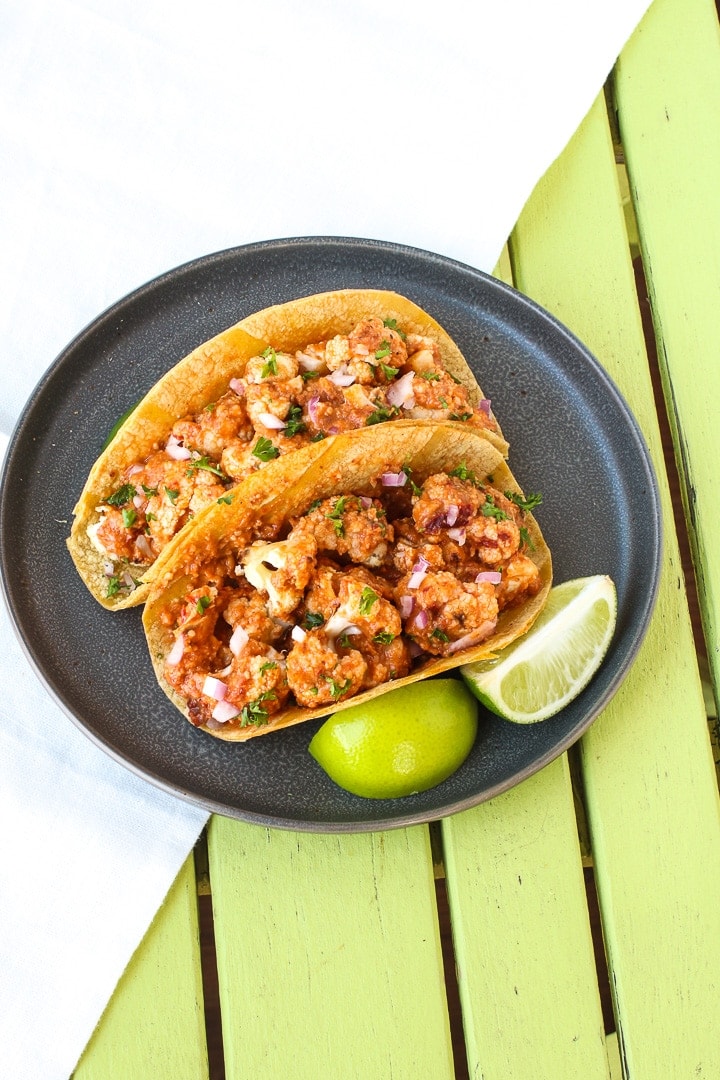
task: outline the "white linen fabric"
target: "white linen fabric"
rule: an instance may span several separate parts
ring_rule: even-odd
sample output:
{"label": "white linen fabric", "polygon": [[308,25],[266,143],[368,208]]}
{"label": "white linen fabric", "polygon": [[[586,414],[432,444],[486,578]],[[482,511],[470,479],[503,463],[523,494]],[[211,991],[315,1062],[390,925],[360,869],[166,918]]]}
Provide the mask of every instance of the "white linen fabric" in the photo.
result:
{"label": "white linen fabric", "polygon": [[[157,274],[198,256],[242,243],[289,236],[338,235],[388,240],[426,248],[490,271],[533,186],[575,131],[649,0],[503,0],[354,0],[207,1],[202,5],[154,0],[6,0],[0,11],[0,431],[9,434],[36,382],[66,342],[106,306]],[[138,779],[85,739],[36,682],[3,610],[0,614],[0,846],[0,1033],[4,1074],[16,1080],[64,1080],[70,1074],[124,967],[204,824],[206,814]]]}

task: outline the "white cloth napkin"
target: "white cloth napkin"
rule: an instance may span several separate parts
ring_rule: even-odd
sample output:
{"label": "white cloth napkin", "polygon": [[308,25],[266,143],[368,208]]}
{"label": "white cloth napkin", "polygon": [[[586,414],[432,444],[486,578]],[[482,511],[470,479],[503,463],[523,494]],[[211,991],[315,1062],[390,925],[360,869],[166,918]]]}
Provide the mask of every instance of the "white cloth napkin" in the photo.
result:
{"label": "white cloth napkin", "polygon": [[[9,433],[36,381],[65,343],[106,306],[155,275],[191,258],[241,243],[276,237],[328,234],[384,239],[427,248],[490,271],[534,184],[575,131],[649,0],[503,0],[354,0],[177,3],[163,0],[6,0],[0,15],[0,387],[0,432]],[[31,673],[3,610],[0,614],[0,1040],[3,1074],[16,1080],[66,1080],[126,964],[204,823],[205,813],[154,789],[106,757],[50,701]]]}

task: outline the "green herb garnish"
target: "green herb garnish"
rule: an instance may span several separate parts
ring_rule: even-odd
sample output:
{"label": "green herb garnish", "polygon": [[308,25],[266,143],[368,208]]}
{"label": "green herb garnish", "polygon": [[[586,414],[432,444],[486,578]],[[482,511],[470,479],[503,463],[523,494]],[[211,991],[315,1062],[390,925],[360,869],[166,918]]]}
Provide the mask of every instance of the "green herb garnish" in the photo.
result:
{"label": "green herb garnish", "polygon": [[430,635],[430,637],[438,640],[446,644],[450,640],[447,634],[439,628],[435,628]]}
{"label": "green herb garnish", "polygon": [[396,321],[393,317],[392,319],[384,319],[384,326],[390,329],[395,331],[400,336],[403,341],[406,340],[406,333],[399,328]]}
{"label": "green herb garnish", "polygon": [[376,410],[367,417],[365,422],[367,426],[370,426],[384,422],[392,418],[399,410],[393,406],[379,406]]}
{"label": "green herb garnish", "polygon": [[259,673],[263,674],[267,671],[275,669],[277,666],[277,662],[270,660],[265,662],[260,666]]}
{"label": "green herb garnish", "polygon": [[468,481],[474,484],[476,483],[476,476],[474,472],[467,467],[466,463],[463,460],[458,467],[448,473],[448,475],[456,477],[464,481]]}
{"label": "green herb garnish", "polygon": [[387,356],[391,354],[391,347],[389,343],[385,340],[383,340],[379,348],[375,352],[375,360],[381,360]]}
{"label": "green herb garnish", "polygon": [[530,511],[541,504],[543,500],[542,494],[537,493],[524,496],[511,491],[504,491],[506,497],[523,511]]}
{"label": "green herb garnish", "polygon": [[136,511],[131,509],[122,509],[122,518],[124,527],[129,529],[133,525],[137,517]]}
{"label": "green herb garnish", "polygon": [[390,644],[395,639],[395,635],[390,632],[380,632],[375,634],[372,640],[376,643],[381,644]]}
{"label": "green herb garnish", "polygon": [[272,691],[267,691],[260,694],[258,698],[250,702],[242,708],[240,715],[241,717],[241,726],[254,725],[261,725],[267,722],[268,716],[268,711],[263,705],[264,701],[276,700],[276,694]]}
{"label": "green herb garnish", "polygon": [[439,373],[432,371],[421,371],[420,376],[427,381],[439,381],[441,377]]}
{"label": "green herb garnish", "polygon": [[266,361],[261,370],[261,378],[265,378],[278,375],[278,368],[276,351],[271,345],[260,354]]}
{"label": "green herb garnish", "polygon": [[495,504],[493,497],[487,494],[485,503],[482,505],[481,510],[482,515],[486,517],[491,517],[498,521],[500,521],[508,519],[508,514]]}
{"label": "green herb garnish", "polygon": [[251,453],[264,462],[277,458],[280,453],[279,449],[273,444],[269,438],[260,436]]}
{"label": "green herb garnish", "polygon": [[320,431],[312,437],[311,442],[315,443],[321,441],[327,437],[325,432]]}
{"label": "green herb garnish", "polygon": [[455,413],[451,413],[449,419],[456,421],[466,421],[472,418],[472,412],[465,412],[459,414]]}
{"label": "green herb garnish", "polygon": [[196,610],[199,615],[203,615],[212,602],[210,596],[204,595],[199,598],[196,604]]}
{"label": "green herb garnish", "polygon": [[143,484],[141,484],[143,491],[148,498],[154,497],[158,495],[158,487],[149,487]]}
{"label": "green herb garnish", "polygon": [[104,501],[110,505],[115,507],[119,507],[131,501],[136,493],[136,486],[131,483],[127,483],[118,488],[118,489]]}
{"label": "green herb garnish", "polygon": [[172,504],[175,504],[179,494],[179,490],[171,489],[166,487],[165,492],[170,500]]}
{"label": "green herb garnish", "polygon": [[399,368],[388,365],[384,363],[381,363],[380,366],[382,368],[383,372],[388,380],[392,380],[399,372]]}
{"label": "green herb garnish", "polygon": [[109,598],[114,597],[119,592],[121,585],[119,577],[115,576],[112,576],[108,579],[106,596]]}
{"label": "green herb garnish", "polygon": [[289,438],[306,430],[306,425],[302,420],[302,408],[296,404],[290,407],[288,415],[288,419],[284,431],[284,435]]}
{"label": "green herb garnish", "polygon": [[195,470],[206,470],[218,476],[223,480],[228,480],[228,478],[220,468],[214,463],[210,459],[208,455],[204,455],[188,463],[187,475],[191,476]]}
{"label": "green herb garnish", "polygon": [[313,612],[307,611],[303,620],[303,624],[306,629],[310,630],[318,628],[324,624],[325,620],[322,614]]}
{"label": "green herb garnish", "polygon": [[233,501],[234,496],[231,494],[227,494],[223,496],[218,498],[217,501],[218,504],[224,504],[231,505]]}
{"label": "green herb garnish", "polygon": [[352,686],[352,680],[348,678],[344,684],[339,684],[332,676],[325,675],[324,678],[329,682],[331,690],[331,695],[333,700],[337,700]]}
{"label": "green herb garnish", "polygon": [[362,591],[359,602],[358,609],[361,614],[369,614],[376,601],[379,599],[378,595],[371,587],[366,586]]}

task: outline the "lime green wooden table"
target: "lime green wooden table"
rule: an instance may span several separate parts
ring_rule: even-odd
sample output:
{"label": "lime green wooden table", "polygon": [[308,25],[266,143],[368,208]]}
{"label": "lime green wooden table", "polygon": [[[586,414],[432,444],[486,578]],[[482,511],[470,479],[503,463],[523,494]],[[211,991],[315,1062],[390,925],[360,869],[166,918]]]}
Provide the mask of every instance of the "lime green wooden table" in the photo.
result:
{"label": "lime green wooden table", "polygon": [[501,797],[433,826],[354,836],[292,834],[214,817],[126,972],[77,1069],[76,1079],[227,1080],[443,1080],[459,1076],[492,1080],[718,1080],[720,1074],[720,805],[713,753],[720,674],[720,416],[720,41],[716,9],[711,0],[655,0],[580,129],[536,190],[513,234],[497,273],[557,315],[589,346],[627,397],[648,443],[659,477],[665,525],[664,567],[655,615],[637,661],[619,693],[573,751]]}

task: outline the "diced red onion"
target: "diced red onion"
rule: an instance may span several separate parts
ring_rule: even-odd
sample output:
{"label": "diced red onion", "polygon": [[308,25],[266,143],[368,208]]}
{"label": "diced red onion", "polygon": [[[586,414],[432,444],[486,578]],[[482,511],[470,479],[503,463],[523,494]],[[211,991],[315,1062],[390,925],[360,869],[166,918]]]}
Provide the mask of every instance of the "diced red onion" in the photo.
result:
{"label": "diced red onion", "polygon": [[428,571],[423,570],[411,574],[410,578],[408,579],[407,588],[411,590],[416,590],[420,586]]}
{"label": "diced red onion", "polygon": [[318,421],[317,408],[320,401],[320,396],[316,395],[309,399],[307,406],[308,415],[313,425],[317,426]]}
{"label": "diced red onion", "polygon": [[211,715],[213,719],[221,723],[225,723],[239,714],[240,710],[229,702],[225,700],[220,700],[214,707]]}
{"label": "diced red onion", "polygon": [[165,449],[168,456],[175,460],[188,460],[191,456],[191,451],[187,448],[181,445],[175,436],[171,435],[168,439]]}
{"label": "diced red onion", "polygon": [[247,632],[242,626],[238,625],[235,629],[229,641],[229,647],[235,656],[238,656],[249,640],[249,636]]}
{"label": "diced red onion", "polygon": [[403,619],[409,618],[412,612],[414,604],[414,599],[406,594],[400,597],[398,605],[400,614]]}
{"label": "diced red onion", "polygon": [[407,480],[407,474],[403,471],[398,472],[386,472],[381,475],[381,482],[384,487],[401,487],[405,485]]}
{"label": "diced red onion", "polygon": [[145,535],[141,534],[135,540],[137,549],[143,557],[151,562],[155,561],[155,555],[148,539]]}
{"label": "diced red onion", "polygon": [[298,351],[296,354],[296,358],[299,364],[304,370],[313,371],[319,370],[325,363],[324,359],[319,357],[315,357],[303,352]]}
{"label": "diced red onion", "polygon": [[134,506],[138,509],[144,505],[145,501],[145,495],[136,494],[132,500]]}
{"label": "diced red onion", "polygon": [[466,543],[466,529],[462,526],[457,528],[452,528],[448,529],[448,536],[462,546]]}
{"label": "diced red onion", "polygon": [[417,629],[422,630],[426,628],[428,623],[428,613],[425,609],[421,609],[416,615],[414,619],[414,625]]}
{"label": "diced red onion", "polygon": [[306,631],[298,625],[294,625],[291,632],[291,636],[292,640],[299,643],[306,639],[307,635]]}
{"label": "diced red onion", "polygon": [[503,578],[499,571],[485,571],[477,574],[475,581],[476,583],[485,582],[489,582],[493,584],[499,584]]}
{"label": "diced red onion", "polygon": [[115,568],[113,562],[108,560],[104,562],[103,567],[104,574],[108,577],[112,577],[114,573]]}
{"label": "diced red onion", "polygon": [[342,367],[328,375],[328,380],[337,386],[342,387],[346,387],[354,384],[356,380],[356,377]]}
{"label": "diced red onion", "polygon": [[245,396],[245,386],[242,380],[238,378],[232,378],[229,383],[229,387],[240,397]]}
{"label": "diced red onion", "polygon": [[479,627],[458,639],[450,643],[448,647],[448,653],[453,654],[480,643],[486,639],[493,631],[496,625],[496,620],[488,620]]}
{"label": "diced red onion", "polygon": [[178,634],[172,647],[166,658],[166,664],[170,666],[177,666],[181,660],[184,654],[185,644],[185,636],[182,632]]}
{"label": "diced red onion", "polygon": [[267,412],[258,413],[258,420],[267,428],[273,430],[282,430],[287,426],[285,422],[272,414]]}
{"label": "diced red onion", "polygon": [[414,399],[412,385],[415,373],[414,371],[410,371],[398,379],[391,383],[386,393],[387,400],[392,406],[410,408],[414,406]]}
{"label": "diced red onion", "polygon": [[135,583],[130,573],[127,570],[122,576],[122,581],[125,586],[131,589],[135,587]]}
{"label": "diced red onion", "polygon": [[459,516],[459,506],[450,503],[446,515],[446,522],[448,526],[454,526]]}
{"label": "diced red onion", "polygon": [[416,642],[410,641],[408,648],[408,652],[411,658],[415,659],[416,658],[423,654],[424,651],[420,645]]}
{"label": "diced red onion", "polygon": [[360,496],[359,500],[361,505],[363,509],[370,509],[372,506],[372,499],[367,496]]}
{"label": "diced red onion", "polygon": [[337,425],[331,425],[329,429],[328,430],[328,434],[333,435],[334,435],[338,434],[340,429]]}
{"label": "diced red onion", "polygon": [[480,400],[479,405],[480,410],[487,416],[490,417],[491,413],[491,400],[485,398]]}
{"label": "diced red onion", "polygon": [[419,555],[417,560],[415,564],[412,569],[412,573],[416,573],[429,570],[430,565],[429,561],[423,556]]}
{"label": "diced red onion", "polygon": [[128,478],[144,470],[144,466],[141,464],[135,464],[129,469],[127,474]]}
{"label": "diced red onion", "polygon": [[359,356],[368,356],[370,351],[368,346],[360,342],[354,344],[352,349],[353,353]]}
{"label": "diced red onion", "polygon": [[225,697],[228,687],[224,682],[208,674],[204,681],[202,693],[218,701],[222,701]]}

